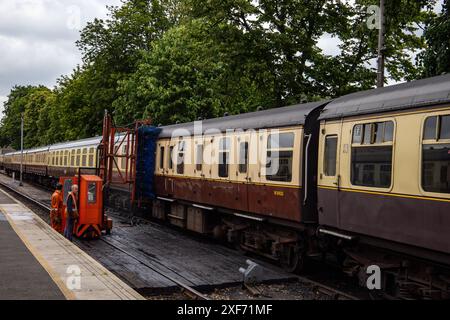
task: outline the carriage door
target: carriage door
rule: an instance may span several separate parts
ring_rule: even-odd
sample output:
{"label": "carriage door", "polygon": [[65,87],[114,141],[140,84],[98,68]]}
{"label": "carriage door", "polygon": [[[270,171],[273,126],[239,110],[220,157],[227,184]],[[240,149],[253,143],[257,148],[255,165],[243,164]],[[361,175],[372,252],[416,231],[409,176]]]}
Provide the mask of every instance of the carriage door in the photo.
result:
{"label": "carriage door", "polygon": [[338,227],[339,215],[339,197],[340,187],[339,156],[341,132],[341,123],[335,124],[327,124],[321,126],[320,141],[319,168],[318,208],[319,210],[319,224]]}
{"label": "carriage door", "polygon": [[166,171],[165,188],[166,191],[169,196],[173,196],[174,192],[174,178],[176,166],[177,155],[176,146],[176,142],[172,138],[167,146],[168,147],[167,160],[167,167]]}
{"label": "carriage door", "polygon": [[232,165],[235,176],[232,180],[236,179],[238,183],[237,185],[236,204],[239,204],[239,210],[245,211],[249,211],[248,202],[248,194],[250,179],[250,134],[246,133],[244,134],[239,134],[236,138],[236,144],[233,150],[236,154],[232,154],[232,159],[237,161],[232,161]]}

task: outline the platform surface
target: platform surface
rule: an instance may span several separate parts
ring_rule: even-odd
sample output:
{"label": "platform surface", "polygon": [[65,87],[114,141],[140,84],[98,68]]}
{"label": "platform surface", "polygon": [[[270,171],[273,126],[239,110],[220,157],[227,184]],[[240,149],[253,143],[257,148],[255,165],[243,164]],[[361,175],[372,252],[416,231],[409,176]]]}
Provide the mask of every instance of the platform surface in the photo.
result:
{"label": "platform surface", "polygon": [[55,300],[59,299],[76,300],[140,300],[144,298],[134,290],[75,245],[56,232],[45,222],[24,205],[13,200],[0,190],[0,299],[48,299]]}
{"label": "platform surface", "polygon": [[[292,279],[293,275],[285,272],[272,264],[253,255],[247,256],[208,239],[170,227],[151,222],[137,225],[131,224],[129,219],[112,216],[114,223],[112,234],[104,237],[99,241],[75,241],[75,244],[134,289],[145,295],[151,295],[166,291],[170,292],[179,290],[178,286],[160,274],[164,274],[196,289],[201,290],[205,288],[217,288],[236,285],[241,283],[243,279],[238,270],[242,267],[247,267],[246,260],[249,259],[260,264],[264,269],[264,276],[262,280],[266,282],[282,282]],[[48,205],[50,202],[51,192],[40,189],[25,182],[23,187],[19,187],[10,178],[0,174],[0,181]]]}

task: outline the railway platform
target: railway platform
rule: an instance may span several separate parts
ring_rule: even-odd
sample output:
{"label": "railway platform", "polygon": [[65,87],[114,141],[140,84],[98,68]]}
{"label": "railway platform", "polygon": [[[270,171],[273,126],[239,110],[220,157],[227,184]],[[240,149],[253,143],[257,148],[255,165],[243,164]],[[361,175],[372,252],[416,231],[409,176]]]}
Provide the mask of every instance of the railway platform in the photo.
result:
{"label": "railway platform", "polygon": [[0,190],[0,300],[143,300],[143,297],[75,245],[56,232],[44,221],[24,205]]}

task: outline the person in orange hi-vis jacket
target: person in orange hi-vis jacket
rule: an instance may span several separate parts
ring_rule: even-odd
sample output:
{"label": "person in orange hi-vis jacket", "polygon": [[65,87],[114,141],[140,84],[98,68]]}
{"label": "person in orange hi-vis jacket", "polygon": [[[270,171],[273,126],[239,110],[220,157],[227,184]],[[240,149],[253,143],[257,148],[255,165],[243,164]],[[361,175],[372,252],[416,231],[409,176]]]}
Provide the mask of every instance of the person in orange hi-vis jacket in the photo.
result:
{"label": "person in orange hi-vis jacket", "polygon": [[52,210],[51,208],[50,216],[51,224],[52,228],[61,234],[63,234],[64,230],[63,226],[64,216],[64,210],[63,197],[62,188],[63,188],[61,184],[58,184],[55,191],[52,196],[51,200],[51,204]]}

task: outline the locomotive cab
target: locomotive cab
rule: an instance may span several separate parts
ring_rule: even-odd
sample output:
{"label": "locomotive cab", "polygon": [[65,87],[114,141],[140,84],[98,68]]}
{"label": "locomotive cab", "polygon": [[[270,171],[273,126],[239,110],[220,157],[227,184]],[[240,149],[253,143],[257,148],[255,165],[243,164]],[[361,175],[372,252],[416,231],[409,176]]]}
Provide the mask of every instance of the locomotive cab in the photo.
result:
{"label": "locomotive cab", "polygon": [[73,184],[79,184],[78,205],[79,217],[78,222],[75,227],[74,233],[78,238],[91,239],[100,237],[104,229],[108,234],[112,228],[112,220],[103,215],[103,182],[100,177],[92,175],[81,175],[78,177],[64,177],[59,180],[63,187],[64,205],[66,205],[67,198]]}

